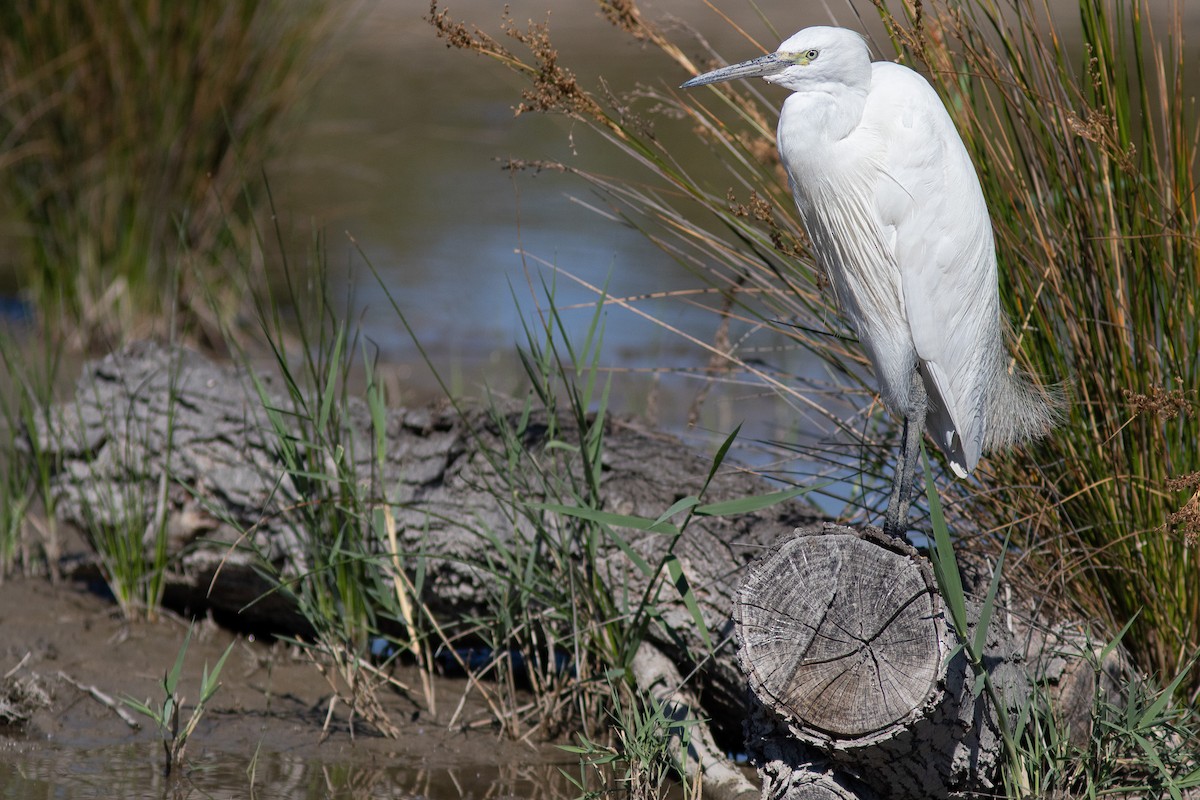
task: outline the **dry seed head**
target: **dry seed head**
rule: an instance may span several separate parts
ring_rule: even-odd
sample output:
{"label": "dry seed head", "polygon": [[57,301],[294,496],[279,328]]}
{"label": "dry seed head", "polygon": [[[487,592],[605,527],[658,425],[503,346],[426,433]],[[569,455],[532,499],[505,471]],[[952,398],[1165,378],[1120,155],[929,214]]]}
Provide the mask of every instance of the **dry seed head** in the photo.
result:
{"label": "dry seed head", "polygon": [[609,107],[616,116],[619,125],[636,133],[643,138],[649,140],[654,140],[654,126],[648,119],[636,113],[630,104],[630,100],[645,96],[643,93],[635,92],[625,94],[623,99],[611,90],[606,79],[600,77],[600,82],[604,98]]}
{"label": "dry seed head", "polygon": [[731,186],[727,191],[726,197],[729,210],[736,216],[740,218],[752,218],[761,222],[770,222],[772,218],[772,205],[755,190],[751,190],[748,203],[738,203],[734,190]]}
{"label": "dry seed head", "polygon": [[436,36],[446,41],[446,47],[469,50],[478,53],[511,58],[511,54],[485,32],[476,27],[472,32],[464,23],[450,19],[448,10],[438,10],[437,0],[431,0],[429,15],[425,18],[435,28]]}
{"label": "dry seed head", "polygon": [[570,168],[560,162],[547,160],[531,160],[511,158],[503,160],[496,159],[501,162],[501,168],[510,172],[532,171],[536,174],[544,170],[559,172],[572,172]]}
{"label": "dry seed head", "polygon": [[600,5],[601,14],[614,26],[632,36],[638,41],[644,41],[651,37],[641,17],[640,12],[633,0],[601,0]]}
{"label": "dry seed head", "polygon": [[517,27],[506,8],[502,24],[505,34],[526,46],[536,62],[536,69],[533,78],[533,88],[522,90],[523,101],[515,110],[516,115],[531,112],[562,112],[569,115],[603,121],[604,115],[600,107],[590,95],[580,87],[572,72],[559,64],[559,55],[550,39],[548,22],[537,23],[530,21],[524,30]]}
{"label": "dry seed head", "polygon": [[739,203],[733,189],[729,188],[726,196],[727,206],[733,215],[740,218],[751,218],[759,222],[766,223],[768,234],[775,249],[784,254],[795,257],[801,256],[802,251],[794,235],[780,227],[774,213],[774,207],[768,198],[763,197],[755,190],[751,190],[748,203]]}
{"label": "dry seed head", "polygon": [[1168,491],[1180,491],[1200,489],[1200,471],[1169,478],[1167,479],[1165,485]]}
{"label": "dry seed head", "polygon": [[1200,542],[1200,492],[1196,492],[1183,507],[1169,515],[1165,524],[1165,528],[1174,528],[1178,534],[1182,534],[1185,544],[1190,547],[1195,546]]}
{"label": "dry seed head", "polygon": [[1104,148],[1122,171],[1131,174],[1135,170],[1134,159],[1136,148],[1133,144],[1126,148],[1120,146],[1114,118],[1110,115],[1089,107],[1084,119],[1069,111],[1066,112],[1066,123],[1071,132],[1083,139]]}
{"label": "dry seed head", "polygon": [[772,207],[768,200],[759,195],[756,190],[751,190],[750,197],[750,207],[754,218],[760,221],[773,222]]}
{"label": "dry seed head", "polygon": [[1135,416],[1149,412],[1157,415],[1164,420],[1169,420],[1178,417],[1181,413],[1189,417],[1195,415],[1195,410],[1185,391],[1181,389],[1166,391],[1161,386],[1150,387],[1149,394],[1137,393],[1125,388],[1123,393],[1133,411]]}
{"label": "dry seed head", "polygon": [[1181,491],[1192,490],[1193,494],[1183,506],[1168,516],[1163,530],[1174,529],[1183,536],[1186,546],[1195,546],[1200,540],[1200,471],[1198,471],[1166,479],[1165,486],[1168,491]]}
{"label": "dry seed head", "polygon": [[727,191],[726,199],[729,210],[735,217],[744,218],[749,217],[749,210],[747,205],[738,202],[732,186]]}

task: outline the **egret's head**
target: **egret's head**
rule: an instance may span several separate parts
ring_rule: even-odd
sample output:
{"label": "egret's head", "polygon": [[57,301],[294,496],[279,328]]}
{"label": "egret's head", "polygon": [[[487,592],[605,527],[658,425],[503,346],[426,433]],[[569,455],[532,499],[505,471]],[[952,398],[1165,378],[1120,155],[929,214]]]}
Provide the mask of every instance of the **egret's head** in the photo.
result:
{"label": "egret's head", "polygon": [[681,88],[686,88],[739,78],[761,77],[796,92],[823,83],[839,83],[851,86],[866,86],[870,80],[870,51],[864,38],[856,32],[842,28],[818,26],[804,29],[784,41],[776,52],[700,75],[684,83]]}

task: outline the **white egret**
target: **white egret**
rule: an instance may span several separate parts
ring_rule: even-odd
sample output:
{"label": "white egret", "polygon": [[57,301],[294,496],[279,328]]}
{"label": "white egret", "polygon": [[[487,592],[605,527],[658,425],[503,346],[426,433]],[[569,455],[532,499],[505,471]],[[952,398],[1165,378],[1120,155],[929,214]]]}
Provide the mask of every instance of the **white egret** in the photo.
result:
{"label": "white egret", "polygon": [[1056,421],[1061,401],[1016,369],[1010,369],[1004,342],[993,234],[983,194],[969,155],[937,94],[924,78],[899,63],[872,62],[866,40],[854,31],[831,27],[810,27],[784,41],[777,52],[700,75],[682,84],[684,88],[755,75],[792,91],[782,107],[776,141],[811,248],[830,277],[840,308],[857,334],[874,369],[885,405],[904,418],[904,439],[885,519],[885,530],[897,537],[905,533],[920,438],[926,428],[960,478],[973,471],[984,451],[1017,444],[1048,433]]}

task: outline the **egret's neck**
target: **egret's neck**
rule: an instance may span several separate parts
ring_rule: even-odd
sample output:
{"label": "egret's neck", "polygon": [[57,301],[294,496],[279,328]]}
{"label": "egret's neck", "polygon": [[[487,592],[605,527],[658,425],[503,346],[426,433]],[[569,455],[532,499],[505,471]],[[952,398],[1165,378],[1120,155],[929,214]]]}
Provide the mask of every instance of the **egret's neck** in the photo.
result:
{"label": "egret's neck", "polygon": [[868,92],[868,86],[853,87],[837,83],[818,83],[795,92],[786,99],[780,118],[780,134],[786,126],[788,139],[805,140],[812,146],[839,141],[851,133],[861,121]]}

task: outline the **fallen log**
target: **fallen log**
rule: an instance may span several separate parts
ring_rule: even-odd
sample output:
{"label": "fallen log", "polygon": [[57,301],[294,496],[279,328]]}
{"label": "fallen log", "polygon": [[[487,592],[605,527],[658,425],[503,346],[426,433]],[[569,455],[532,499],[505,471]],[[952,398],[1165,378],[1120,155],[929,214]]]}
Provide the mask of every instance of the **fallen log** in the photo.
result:
{"label": "fallen log", "polygon": [[[944,659],[953,646],[922,560],[910,548],[874,534],[818,525],[815,510],[791,501],[734,518],[695,518],[672,550],[716,646],[711,653],[685,603],[667,596],[659,609],[667,627],[651,627],[635,665],[641,688],[692,720],[711,720],[720,744],[701,738],[695,761],[724,798],[745,795],[747,787],[719,758],[719,750],[736,748],[746,723],[746,748],[763,778],[765,796],[796,798],[934,797],[992,785],[998,758],[994,711],[969,697],[970,678],[959,661]],[[301,400],[275,380],[212,362],[187,350],[139,344],[85,366],[72,400],[52,407],[28,434],[28,448],[54,462],[52,512],[90,537],[106,527],[139,525],[168,533],[167,601],[179,607],[214,610],[243,625],[302,632],[307,621],[276,583],[308,570],[303,516],[296,511],[312,500],[296,471],[288,468],[275,425],[292,420],[291,442],[304,445]],[[375,459],[376,432],[368,405],[354,398],[335,410],[346,448],[338,453],[352,473],[368,477],[393,515],[403,567],[424,576],[419,602],[440,621],[450,624],[487,612],[493,575],[483,567],[491,553],[530,535],[517,503],[554,501],[527,483],[518,487],[494,456],[509,449],[552,459],[559,445],[579,446],[583,435],[570,421],[520,410],[426,408],[386,410],[382,466]],[[606,420],[600,485],[604,510],[653,519],[682,497],[702,493],[711,464],[673,437],[643,429],[631,420]],[[1080,657],[1095,650],[1032,620],[1000,613],[988,633],[997,678],[1016,700],[1037,680],[1078,698],[1117,684],[1109,664],[1100,683]],[[659,563],[669,542],[660,534],[634,531],[620,543],[604,539],[596,556],[600,577],[613,593],[640,594],[649,580],[637,563]],[[764,494],[775,488],[747,471],[725,465],[706,486],[706,503]],[[733,642],[735,600],[741,583],[742,663],[764,702],[748,699]],[[94,554],[76,574],[96,574]],[[1008,629],[1027,632],[1015,646]],[[751,560],[767,554],[742,582]],[[779,545],[784,532],[808,526]]]}
{"label": "fallen log", "polygon": [[[297,400],[269,375],[253,377],[244,369],[214,363],[192,351],[141,343],[84,366],[72,399],[53,407],[29,434],[29,446],[56,463],[52,484],[54,514],[92,538],[106,528],[145,526],[160,519],[168,535],[167,601],[178,607],[215,611],[231,622],[259,628],[305,632],[306,622],[289,596],[275,590],[276,584],[308,569],[303,516],[296,511],[313,500],[286,465],[271,414],[292,422],[295,442],[306,441]],[[514,446],[548,459],[561,450],[547,449],[552,426],[543,411],[523,420],[521,409],[390,408],[386,415],[386,455],[381,471],[374,462],[374,429],[367,404],[353,397],[339,413],[351,472],[373,478],[394,515],[403,563],[414,575],[420,563],[424,578],[420,602],[442,622],[451,624],[487,613],[494,582],[484,565],[491,554],[531,532],[516,503],[552,502],[531,484],[516,487],[494,455]],[[665,593],[660,611],[672,630],[651,629],[651,643],[668,656],[703,701],[702,712],[731,743],[740,740],[746,690],[733,653],[731,612],[737,581],[746,564],[785,531],[817,518],[812,508],[793,501],[731,519],[696,517],[673,549],[717,648],[710,654],[685,604]],[[631,421],[606,421],[600,486],[604,510],[654,519],[681,497],[702,493],[711,464],[674,437],[644,430]],[[597,563],[612,590],[638,596],[649,582],[629,553],[656,564],[669,544],[662,534],[629,531],[624,549],[611,540],[600,541]],[[777,490],[750,472],[726,465],[709,482],[704,501],[718,502]],[[558,440],[578,446],[580,431],[562,418],[553,425]],[[95,574],[95,556],[81,569]]]}

